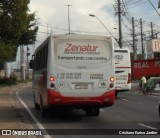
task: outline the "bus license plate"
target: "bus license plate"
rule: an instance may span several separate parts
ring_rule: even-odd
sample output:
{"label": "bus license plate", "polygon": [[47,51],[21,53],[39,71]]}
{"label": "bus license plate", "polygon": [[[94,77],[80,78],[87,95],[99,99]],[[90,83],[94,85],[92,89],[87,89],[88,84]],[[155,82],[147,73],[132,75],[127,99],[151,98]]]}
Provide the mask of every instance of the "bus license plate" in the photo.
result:
{"label": "bus license plate", "polygon": [[76,84],[75,87],[75,89],[88,89],[88,85],[86,84]]}

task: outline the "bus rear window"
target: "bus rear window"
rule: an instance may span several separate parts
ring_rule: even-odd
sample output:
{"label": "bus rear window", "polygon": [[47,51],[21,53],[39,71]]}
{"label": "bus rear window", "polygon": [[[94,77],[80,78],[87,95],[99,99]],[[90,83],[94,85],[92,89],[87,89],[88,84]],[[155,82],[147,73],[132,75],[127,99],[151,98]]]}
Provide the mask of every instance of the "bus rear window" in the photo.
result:
{"label": "bus rear window", "polygon": [[115,65],[119,65],[117,66],[121,65],[122,67],[125,66],[125,67],[129,65],[130,65],[130,52],[127,50],[115,50],[114,56],[115,58]]}
{"label": "bus rear window", "polygon": [[112,54],[111,49],[111,45],[108,41],[100,40],[81,40],[77,39],[71,40],[66,39],[68,40],[59,39],[61,40],[56,40],[54,47],[55,53],[55,59],[58,61],[68,63],[74,63],[72,62],[78,63],[84,61],[82,62],[89,63],[102,63],[106,62],[111,61]]}

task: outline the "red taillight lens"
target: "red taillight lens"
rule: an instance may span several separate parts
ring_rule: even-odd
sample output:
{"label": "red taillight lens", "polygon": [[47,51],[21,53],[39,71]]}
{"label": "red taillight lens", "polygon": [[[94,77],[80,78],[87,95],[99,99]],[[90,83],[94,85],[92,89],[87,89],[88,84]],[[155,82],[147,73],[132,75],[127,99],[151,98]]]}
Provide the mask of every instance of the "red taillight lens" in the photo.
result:
{"label": "red taillight lens", "polygon": [[131,73],[128,73],[128,80],[127,84],[131,83]]}
{"label": "red taillight lens", "polygon": [[110,80],[110,82],[114,82],[114,77],[111,77]]}
{"label": "red taillight lens", "polygon": [[52,81],[56,80],[54,78],[54,77],[51,76],[49,80]]}

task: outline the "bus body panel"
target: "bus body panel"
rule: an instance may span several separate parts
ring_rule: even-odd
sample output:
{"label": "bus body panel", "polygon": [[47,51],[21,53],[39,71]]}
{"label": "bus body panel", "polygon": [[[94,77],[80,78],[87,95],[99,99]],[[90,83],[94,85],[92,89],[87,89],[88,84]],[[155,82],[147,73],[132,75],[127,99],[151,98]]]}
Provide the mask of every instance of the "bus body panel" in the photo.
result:
{"label": "bus body panel", "polygon": [[115,56],[115,72],[116,76],[115,74],[116,78],[115,87],[117,92],[121,92],[128,91],[131,89],[131,66],[130,55],[130,51],[127,49],[116,49],[114,54]]}
{"label": "bus body panel", "polygon": [[116,87],[115,85],[117,91],[121,92],[125,91],[129,91],[131,88],[131,82],[129,81],[131,76],[130,77],[131,73],[130,75],[131,69],[130,67],[126,68],[128,67],[124,68],[115,68],[116,78],[116,84],[115,82]]}
{"label": "bus body panel", "polygon": [[[43,70],[38,71],[34,70],[33,85],[33,89],[35,96],[36,103],[40,104],[44,107],[50,106],[65,105],[76,106],[81,107],[89,105],[101,107],[105,107],[113,105],[115,97],[114,96],[115,88],[113,79],[115,74],[114,60],[113,51],[114,51],[112,41],[110,37],[95,36],[85,35],[55,35],[48,38],[48,42],[47,65]],[[39,48],[38,48],[34,54],[38,53]]]}

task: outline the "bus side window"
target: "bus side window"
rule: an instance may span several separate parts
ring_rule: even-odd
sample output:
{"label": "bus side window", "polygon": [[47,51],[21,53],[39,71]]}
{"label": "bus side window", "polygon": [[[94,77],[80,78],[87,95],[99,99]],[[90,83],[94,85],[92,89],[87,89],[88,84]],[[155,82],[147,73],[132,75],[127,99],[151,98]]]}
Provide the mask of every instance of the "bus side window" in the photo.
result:
{"label": "bus side window", "polygon": [[30,60],[30,64],[29,62],[30,69],[33,69],[34,67],[34,60]]}
{"label": "bus side window", "polygon": [[32,55],[32,59],[30,61],[29,65],[30,69],[33,69],[34,68],[35,60],[34,61],[35,55]]}

